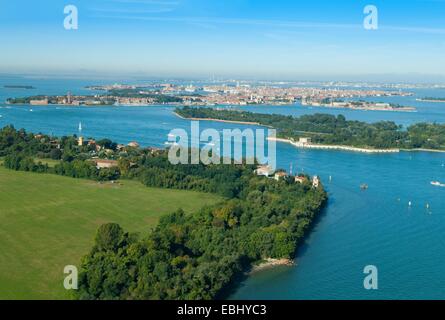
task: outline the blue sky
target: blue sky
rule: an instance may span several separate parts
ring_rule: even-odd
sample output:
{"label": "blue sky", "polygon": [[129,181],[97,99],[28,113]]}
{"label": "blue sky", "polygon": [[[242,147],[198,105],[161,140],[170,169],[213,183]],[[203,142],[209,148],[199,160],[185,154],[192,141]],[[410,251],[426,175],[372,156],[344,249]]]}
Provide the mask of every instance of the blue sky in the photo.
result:
{"label": "blue sky", "polygon": [[[382,0],[377,1],[345,0],[273,0],[38,0],[0,0],[0,73],[55,73],[160,76],[207,77],[213,76],[282,79],[370,79],[375,78],[421,80],[445,79],[445,0]],[[68,31],[63,28],[63,7],[69,4],[76,5],[79,11],[79,29]],[[371,31],[363,29],[363,8],[370,3],[379,9],[379,29]]]}

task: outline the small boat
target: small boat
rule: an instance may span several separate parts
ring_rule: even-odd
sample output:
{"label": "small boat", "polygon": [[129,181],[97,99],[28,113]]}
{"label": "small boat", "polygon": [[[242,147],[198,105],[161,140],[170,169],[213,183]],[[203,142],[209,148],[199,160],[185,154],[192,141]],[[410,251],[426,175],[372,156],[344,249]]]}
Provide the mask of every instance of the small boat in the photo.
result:
{"label": "small boat", "polygon": [[445,187],[445,184],[443,184],[440,182],[436,181],[432,181],[431,184],[431,185],[441,187]]}
{"label": "small boat", "polygon": [[361,190],[366,190],[370,187],[366,184],[361,184],[360,187]]}

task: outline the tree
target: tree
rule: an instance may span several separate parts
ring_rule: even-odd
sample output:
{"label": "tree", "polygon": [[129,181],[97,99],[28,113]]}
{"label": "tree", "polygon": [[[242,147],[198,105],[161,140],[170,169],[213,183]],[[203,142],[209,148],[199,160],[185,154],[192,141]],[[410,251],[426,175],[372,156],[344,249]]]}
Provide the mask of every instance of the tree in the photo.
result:
{"label": "tree", "polygon": [[50,154],[50,158],[54,160],[60,160],[62,156],[62,151],[60,149],[54,148],[56,149],[51,149]]}
{"label": "tree", "polygon": [[115,251],[124,243],[125,239],[125,235],[123,229],[118,224],[114,223],[108,223],[100,226],[96,234],[95,241],[95,247],[100,251],[106,251],[110,250]]}

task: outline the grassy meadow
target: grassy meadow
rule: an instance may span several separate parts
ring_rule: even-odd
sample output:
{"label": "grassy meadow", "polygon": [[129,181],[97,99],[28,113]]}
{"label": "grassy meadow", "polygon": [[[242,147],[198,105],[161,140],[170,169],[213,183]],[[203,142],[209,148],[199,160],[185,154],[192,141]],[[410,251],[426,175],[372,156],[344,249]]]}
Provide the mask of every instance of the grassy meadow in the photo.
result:
{"label": "grassy meadow", "polygon": [[119,223],[126,230],[137,232],[146,232],[157,223],[160,216],[181,208],[190,213],[207,204],[212,204],[222,199],[214,195],[188,191],[148,188],[137,182],[131,181],[122,181],[114,184],[75,179],[53,175],[11,171],[0,166],[0,299],[65,299],[71,297],[63,287],[63,269],[65,265],[79,265],[80,259],[91,248],[96,230],[101,224],[111,222]]}

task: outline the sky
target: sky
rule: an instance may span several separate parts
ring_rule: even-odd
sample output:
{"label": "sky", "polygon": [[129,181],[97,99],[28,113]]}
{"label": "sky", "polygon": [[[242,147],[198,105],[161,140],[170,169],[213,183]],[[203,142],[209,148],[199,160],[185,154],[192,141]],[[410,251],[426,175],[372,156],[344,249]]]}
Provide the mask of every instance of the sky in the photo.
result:
{"label": "sky", "polygon": [[[221,77],[294,80],[329,80],[445,81],[445,0],[309,0],[83,0],[0,0],[0,73],[136,75],[159,77]],[[378,10],[378,30],[364,29],[364,7],[373,4]],[[75,5],[78,10],[78,30],[64,29],[65,5]]]}

